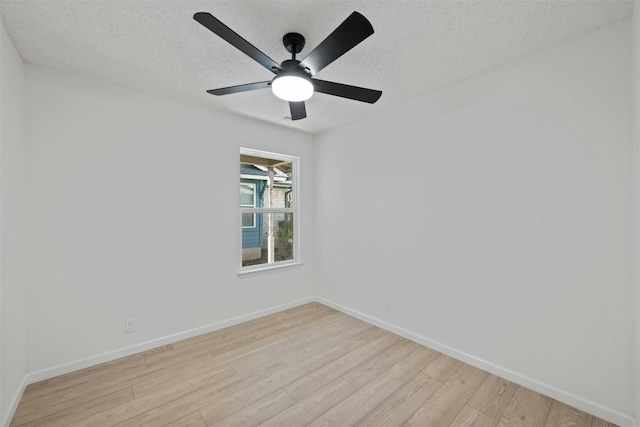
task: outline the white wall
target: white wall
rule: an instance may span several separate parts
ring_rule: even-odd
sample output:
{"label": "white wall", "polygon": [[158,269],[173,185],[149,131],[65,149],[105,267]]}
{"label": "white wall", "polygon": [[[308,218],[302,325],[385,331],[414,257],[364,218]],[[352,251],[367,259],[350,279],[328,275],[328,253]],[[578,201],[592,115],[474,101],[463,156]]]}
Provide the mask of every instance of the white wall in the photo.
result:
{"label": "white wall", "polygon": [[635,346],[635,394],[634,405],[637,423],[640,422],[640,258],[639,260],[640,252],[640,11],[638,3],[634,1],[634,11],[632,19],[633,76],[633,146],[634,150],[633,159],[633,165],[634,173],[633,177],[634,187],[634,224],[635,228],[634,232],[635,242],[634,248],[635,286],[635,338],[634,342]]}
{"label": "white wall", "polygon": [[[66,369],[63,365],[71,362],[75,369],[85,357],[95,362],[95,356],[156,340],[308,297],[313,290],[313,182],[312,137],[302,133],[153,97],[43,68],[26,65],[26,138],[29,148],[29,198],[32,278],[28,296],[29,327],[28,368],[30,372],[46,371],[40,377]],[[301,165],[303,268],[241,279],[237,277],[240,259],[240,216],[237,211],[238,197],[239,150],[240,146],[299,156]],[[137,318],[137,332],[124,334],[124,321],[129,318]]]}
{"label": "white wall", "polygon": [[[400,327],[472,362],[599,415],[628,425],[633,414],[633,323],[631,75],[631,22],[627,20],[389,109],[368,118],[316,137],[317,270],[324,298],[363,314]],[[383,300],[391,301],[391,313],[383,312]]]}
{"label": "white wall", "polygon": [[12,415],[11,410],[20,395],[26,370],[27,333],[26,326],[26,282],[24,266],[26,245],[24,240],[25,194],[25,153],[23,137],[23,87],[23,66],[22,61],[5,31],[4,27],[0,24],[0,193],[0,378],[0,425]]}

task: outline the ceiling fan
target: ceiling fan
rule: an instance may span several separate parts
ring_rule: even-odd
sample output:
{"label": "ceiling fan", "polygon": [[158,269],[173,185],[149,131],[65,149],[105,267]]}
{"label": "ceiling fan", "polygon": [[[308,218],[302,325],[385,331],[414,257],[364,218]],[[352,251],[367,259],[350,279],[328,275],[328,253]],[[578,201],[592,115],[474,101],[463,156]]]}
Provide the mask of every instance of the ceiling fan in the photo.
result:
{"label": "ceiling fan", "polygon": [[311,97],[314,92],[318,92],[373,104],[381,97],[381,91],[322,80],[313,78],[317,73],[374,33],[373,27],[367,19],[358,12],[354,12],[300,62],[295,56],[304,48],[305,38],[299,33],[288,33],[283,38],[283,43],[287,51],[292,54],[292,59],[285,60],[280,65],[244,39],[208,12],[199,12],[194,15],[194,19],[208,29],[250,57],[276,75],[272,80],[245,84],[210,90],[206,92],[215,95],[225,95],[271,87],[275,95],[289,102],[292,120],[298,120],[306,117],[305,101]]}

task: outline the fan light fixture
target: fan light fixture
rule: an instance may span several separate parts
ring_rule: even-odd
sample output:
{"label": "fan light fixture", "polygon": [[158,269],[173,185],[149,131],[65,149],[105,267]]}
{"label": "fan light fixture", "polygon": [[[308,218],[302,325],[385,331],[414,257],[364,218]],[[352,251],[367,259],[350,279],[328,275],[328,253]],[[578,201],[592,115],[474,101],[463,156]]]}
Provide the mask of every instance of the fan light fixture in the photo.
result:
{"label": "fan light fixture", "polygon": [[292,57],[278,64],[208,12],[196,12],[193,17],[196,21],[271,72],[276,76],[268,80],[208,90],[207,93],[218,96],[262,89],[271,87],[274,95],[288,102],[292,121],[307,118],[305,102],[315,92],[373,104],[383,95],[381,91],[316,79],[313,76],[374,33],[371,23],[360,13],[354,12],[301,61],[295,58],[304,48],[305,40],[301,34],[293,32],[285,34],[282,40],[286,50]]}
{"label": "fan light fixture", "polygon": [[291,102],[301,102],[309,99],[314,94],[314,87],[310,79],[297,74],[282,73],[274,78],[271,85],[273,93],[279,98]]}

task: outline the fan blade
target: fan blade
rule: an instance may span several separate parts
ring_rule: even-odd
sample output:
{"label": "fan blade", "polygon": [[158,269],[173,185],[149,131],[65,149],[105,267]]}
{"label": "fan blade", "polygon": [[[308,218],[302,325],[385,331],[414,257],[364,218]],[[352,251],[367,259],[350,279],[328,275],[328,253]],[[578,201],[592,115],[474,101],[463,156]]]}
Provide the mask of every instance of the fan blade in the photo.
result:
{"label": "fan blade", "polygon": [[318,92],[341,97],[373,104],[381,97],[382,93],[381,91],[343,84],[316,79],[312,79],[315,91]]}
{"label": "fan blade", "polygon": [[244,53],[269,70],[275,73],[282,70],[280,65],[274,61],[232,30],[216,18],[206,12],[198,12],[193,17],[195,20],[220,37]]}
{"label": "fan blade", "polygon": [[373,27],[370,23],[364,16],[357,12],[353,12],[346,20],[335,29],[332,33],[301,61],[299,66],[303,68],[308,68],[311,74],[314,75],[374,33]]}
{"label": "fan blade", "polygon": [[262,82],[251,83],[216,89],[208,90],[206,91],[213,95],[225,95],[254,90],[267,88],[271,85],[271,81],[264,81]]}
{"label": "fan blade", "polygon": [[289,102],[290,109],[291,113],[291,119],[293,120],[297,120],[306,118],[306,112],[305,103],[306,102],[303,101],[299,102]]}

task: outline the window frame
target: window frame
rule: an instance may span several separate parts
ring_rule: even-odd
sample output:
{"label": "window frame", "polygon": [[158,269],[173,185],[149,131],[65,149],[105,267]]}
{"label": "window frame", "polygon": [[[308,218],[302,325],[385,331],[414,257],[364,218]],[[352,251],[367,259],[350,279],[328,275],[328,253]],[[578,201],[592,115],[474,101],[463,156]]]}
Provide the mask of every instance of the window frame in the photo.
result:
{"label": "window frame", "polygon": [[[286,162],[290,162],[292,166],[291,177],[292,184],[291,189],[292,206],[288,208],[248,207],[244,207],[240,206],[240,223],[243,214],[248,213],[259,214],[291,213],[293,216],[293,225],[292,260],[278,261],[270,263],[266,263],[247,266],[242,266],[242,234],[243,226],[239,227],[240,233],[239,267],[238,276],[241,277],[265,273],[303,266],[301,255],[301,247],[300,243],[301,239],[300,226],[301,222],[300,213],[300,193],[299,189],[300,185],[299,158],[295,156],[281,154],[259,150],[241,147],[240,150],[240,164],[249,162],[242,162],[242,156],[249,156],[281,161]],[[257,188],[253,195],[257,195]],[[257,206],[257,199],[255,203]]]}

